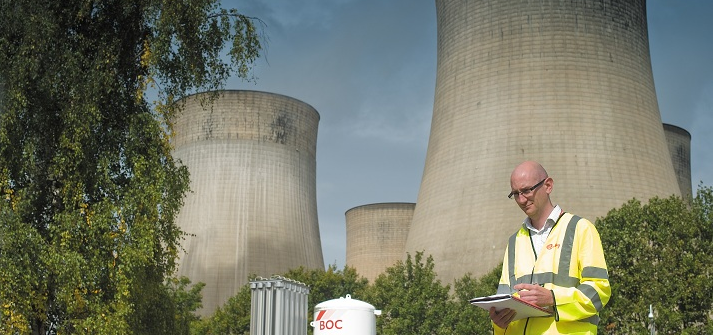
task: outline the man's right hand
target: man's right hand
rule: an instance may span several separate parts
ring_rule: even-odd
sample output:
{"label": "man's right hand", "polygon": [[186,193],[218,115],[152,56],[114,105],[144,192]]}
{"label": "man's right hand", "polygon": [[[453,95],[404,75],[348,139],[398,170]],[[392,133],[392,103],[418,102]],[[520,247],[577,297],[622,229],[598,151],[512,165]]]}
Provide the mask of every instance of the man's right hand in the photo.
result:
{"label": "man's right hand", "polygon": [[489,310],[489,315],[494,324],[499,327],[505,329],[514,318],[516,313],[515,310],[506,308],[499,311],[495,311],[495,307],[491,307]]}

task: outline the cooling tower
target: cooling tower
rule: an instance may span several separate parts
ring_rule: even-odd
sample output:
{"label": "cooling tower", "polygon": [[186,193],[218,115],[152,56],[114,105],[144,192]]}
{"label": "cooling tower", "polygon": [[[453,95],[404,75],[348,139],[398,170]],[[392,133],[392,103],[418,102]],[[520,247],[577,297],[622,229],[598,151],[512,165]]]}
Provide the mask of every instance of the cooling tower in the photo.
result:
{"label": "cooling tower", "polygon": [[398,261],[403,259],[405,245],[415,206],[415,203],[378,203],[351,208],[345,213],[346,219],[346,234],[347,238],[346,251],[346,265],[354,267],[360,275],[373,282],[379,274],[383,273],[385,269],[392,266]]}
{"label": "cooling tower", "polygon": [[690,153],[691,141],[691,134],[683,128],[668,124],[663,124],[663,126],[666,137],[671,158],[676,175],[681,194],[685,198],[692,199],[693,194],[692,189]]}
{"label": "cooling tower", "polygon": [[308,268],[324,268],[317,217],[316,194],[316,143],[319,115],[315,109],[305,103],[282,95],[251,91],[223,91],[216,102],[200,104],[209,94],[192,95],[186,99],[184,109],[175,120],[174,156],[182,161],[190,170],[191,190],[177,220],[180,227],[190,235],[183,243],[185,254],[181,256],[178,275],[189,277],[193,283],[204,282],[202,314],[208,315],[238,292],[239,288],[248,283],[249,274],[267,277],[301,266]]}
{"label": "cooling tower", "polygon": [[594,220],[634,197],[644,200],[656,195],[667,196],[680,193],[668,150],[656,99],[650,60],[645,0],[589,0],[567,1],[537,0],[526,1],[512,0],[483,1],[437,0],[438,60],[433,115],[425,165],[413,220],[406,245],[406,252],[424,251],[433,256],[439,277],[447,282],[468,272],[478,275],[486,273],[502,261],[507,239],[521,224],[525,216],[515,203],[506,196],[510,191],[509,177],[514,167],[526,160],[538,160],[554,180],[553,202],[565,210]]}

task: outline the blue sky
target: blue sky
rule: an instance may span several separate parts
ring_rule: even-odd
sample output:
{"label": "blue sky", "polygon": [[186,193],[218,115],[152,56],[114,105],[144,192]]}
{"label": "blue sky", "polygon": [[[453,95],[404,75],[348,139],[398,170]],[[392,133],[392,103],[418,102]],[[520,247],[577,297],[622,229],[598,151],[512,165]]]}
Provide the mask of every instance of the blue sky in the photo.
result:
{"label": "blue sky", "polygon": [[[317,153],[317,197],[321,237],[325,263],[343,267],[346,254],[345,212],[351,208],[367,204],[385,202],[416,202],[429,136],[436,72],[436,21],[434,0],[223,0],[224,6],[261,19],[265,23],[266,49],[253,72],[258,81],[251,83],[233,79],[224,88],[258,90],[282,94],[311,104],[320,114]],[[713,187],[713,152],[709,143],[713,126],[713,41],[710,18],[713,13],[713,0],[650,0],[647,5],[652,63],[658,100],[663,122],[684,128],[692,134],[692,177],[694,191],[700,182]]]}

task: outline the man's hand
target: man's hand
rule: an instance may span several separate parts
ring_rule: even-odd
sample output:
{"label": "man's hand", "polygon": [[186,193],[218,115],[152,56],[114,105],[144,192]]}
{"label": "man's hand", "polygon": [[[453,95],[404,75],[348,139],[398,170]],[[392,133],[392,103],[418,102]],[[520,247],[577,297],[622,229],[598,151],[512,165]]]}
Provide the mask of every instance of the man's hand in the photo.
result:
{"label": "man's hand", "polygon": [[514,286],[514,289],[518,290],[519,298],[527,302],[543,307],[548,307],[553,305],[554,303],[551,291],[543,287],[538,285],[521,283]]}
{"label": "man's hand", "polygon": [[515,310],[506,308],[499,311],[499,312],[495,310],[495,307],[491,307],[489,310],[489,315],[494,324],[501,328],[505,329],[514,318],[516,313]]}

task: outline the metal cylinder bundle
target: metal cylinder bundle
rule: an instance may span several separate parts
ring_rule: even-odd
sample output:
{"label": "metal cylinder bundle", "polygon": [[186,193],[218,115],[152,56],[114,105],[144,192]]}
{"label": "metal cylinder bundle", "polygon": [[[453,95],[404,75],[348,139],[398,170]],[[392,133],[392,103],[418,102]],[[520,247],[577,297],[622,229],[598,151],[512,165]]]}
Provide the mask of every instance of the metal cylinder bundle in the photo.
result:
{"label": "metal cylinder bundle", "polygon": [[258,278],[250,282],[251,298],[250,335],[307,335],[308,301],[309,289],[305,284],[284,277],[274,276],[269,279]]}

